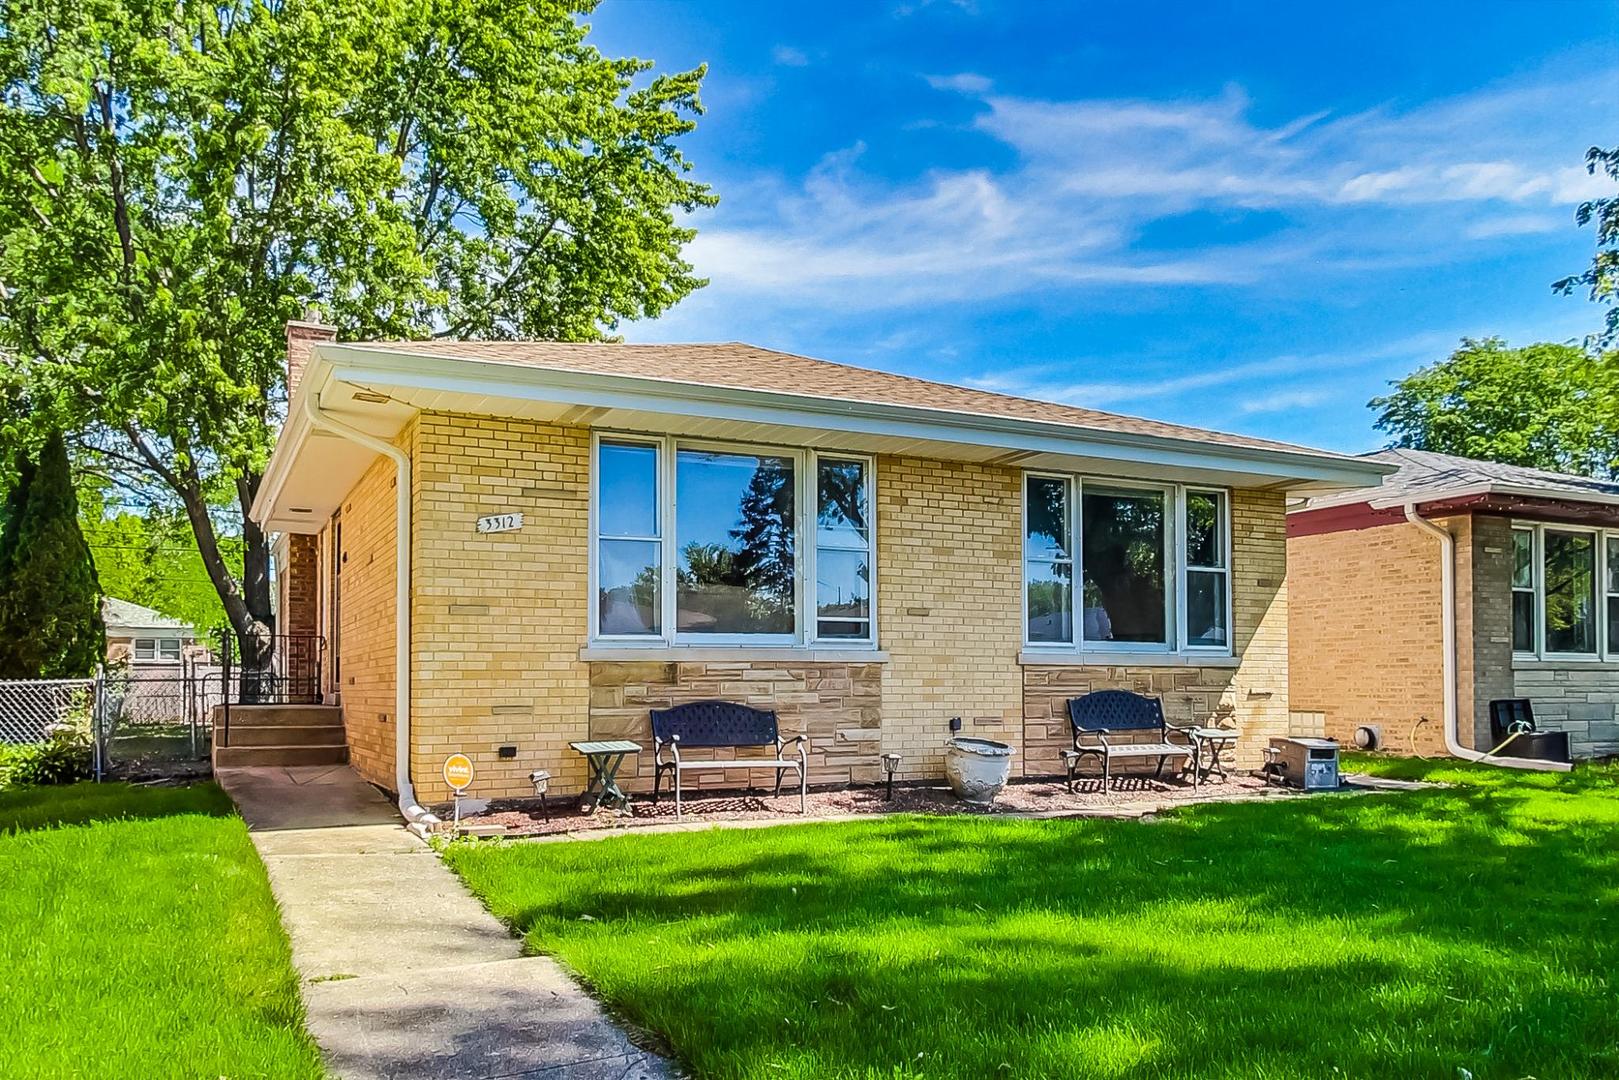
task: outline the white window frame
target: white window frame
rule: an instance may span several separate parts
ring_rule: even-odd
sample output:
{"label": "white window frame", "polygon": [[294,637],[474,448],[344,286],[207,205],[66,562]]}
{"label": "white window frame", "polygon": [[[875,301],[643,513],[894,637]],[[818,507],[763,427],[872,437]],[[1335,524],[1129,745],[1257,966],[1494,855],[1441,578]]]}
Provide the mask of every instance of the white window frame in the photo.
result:
{"label": "white window frame", "polygon": [[[1223,576],[1224,582],[1224,625],[1226,640],[1225,645],[1195,645],[1190,642],[1188,602],[1177,603],[1179,651],[1190,654],[1230,655],[1234,647],[1233,551],[1232,546],[1232,493],[1226,488],[1185,485],[1178,488],[1176,496],[1180,542],[1178,552],[1179,574],[1179,596],[1190,598],[1189,577],[1193,573]],[[1186,545],[1190,530],[1186,522],[1188,497],[1194,494],[1217,495],[1222,509],[1219,533],[1222,561],[1219,567],[1191,566]]]}
{"label": "white window frame", "polygon": [[[807,640],[812,644],[830,647],[874,648],[877,640],[877,577],[875,459],[865,454],[808,451],[807,485],[809,492],[808,499],[800,505],[812,507],[813,511],[804,527],[808,538],[803,606],[808,613]],[[818,612],[818,569],[819,467],[822,459],[837,462],[857,462],[861,464],[866,508],[866,553],[868,576],[868,601],[867,634],[863,637],[820,637]],[[835,547],[828,550],[859,551],[854,547]],[[830,619],[826,621],[858,621]]]}
{"label": "white window frame", "polygon": [[[157,657],[157,637],[138,637],[133,639],[132,648],[132,655],[135,660],[142,661],[155,661]],[[147,654],[142,655],[143,645]]]}
{"label": "white window frame", "polygon": [[[1022,509],[1019,569],[1021,640],[1025,651],[1061,655],[1138,653],[1147,656],[1194,656],[1225,657],[1235,655],[1234,594],[1233,499],[1231,489],[1214,486],[1152,482],[1134,478],[1062,473],[1044,470],[1024,470],[1019,493]],[[1093,641],[1084,637],[1083,498],[1087,483],[1094,487],[1161,492],[1165,500],[1165,643]],[[1033,641],[1028,638],[1027,539],[1027,482],[1030,477],[1065,480],[1068,484],[1068,526],[1072,563],[1071,640],[1066,642]],[[1224,561],[1227,644],[1220,646],[1187,644],[1185,599],[1187,595],[1186,498],[1189,492],[1220,494],[1223,498],[1222,540]],[[1197,572],[1215,573],[1217,568],[1199,568]]]}
{"label": "white window frame", "polygon": [[[158,639],[157,658],[165,662],[177,663],[182,659],[183,649],[183,640],[177,637],[164,637]],[[165,647],[172,644],[172,655],[169,655],[169,650]]]}
{"label": "white window frame", "polygon": [[[1619,648],[1619,641],[1610,641],[1608,631],[1608,602],[1619,595],[1608,592],[1609,539],[1619,539],[1619,530],[1554,522],[1513,520],[1510,525],[1513,530],[1529,532],[1532,536],[1532,578],[1534,591],[1533,628],[1534,649],[1528,652],[1514,648],[1513,655],[1516,659],[1564,662],[1577,664],[1615,659],[1615,650]],[[1592,537],[1594,552],[1595,652],[1558,652],[1548,649],[1546,633],[1545,535],[1547,531],[1568,534],[1583,534]],[[1513,586],[1510,566],[1507,581],[1510,594],[1523,589]]]}
{"label": "white window frame", "polygon": [[[801,447],[603,430],[592,432],[590,465],[588,638],[592,643],[618,647],[673,648],[786,648],[815,646],[851,650],[875,650],[879,639],[875,457],[858,452],[818,451]],[[794,461],[794,632],[790,634],[696,634],[677,631],[678,504],[677,459],[680,450],[784,457]],[[657,520],[660,536],[637,539],[660,542],[660,634],[602,635],[599,624],[600,490],[600,447],[603,442],[646,445],[657,449]],[[862,463],[866,493],[870,617],[867,638],[819,637],[816,597],[816,523],[818,519],[818,463],[821,458]]]}
{"label": "white window frame", "polygon": [[[1018,562],[1022,637],[1024,647],[1032,649],[1048,649],[1065,652],[1074,651],[1080,643],[1082,628],[1082,582],[1078,573],[1081,519],[1078,510],[1078,479],[1070,474],[1035,470],[1024,470],[1019,496],[1021,505],[1020,524],[1020,557]],[[1058,480],[1065,485],[1066,519],[1068,560],[1039,559],[1034,561],[1052,564],[1066,561],[1070,569],[1069,641],[1031,641],[1028,635],[1029,617],[1028,594],[1028,566],[1031,560],[1028,550],[1028,483],[1030,479]]]}

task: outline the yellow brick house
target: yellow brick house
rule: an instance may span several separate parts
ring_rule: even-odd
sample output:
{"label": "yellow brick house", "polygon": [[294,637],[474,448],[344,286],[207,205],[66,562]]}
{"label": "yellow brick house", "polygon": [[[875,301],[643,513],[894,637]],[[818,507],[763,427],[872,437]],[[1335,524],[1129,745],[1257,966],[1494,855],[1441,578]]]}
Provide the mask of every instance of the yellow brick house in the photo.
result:
{"label": "yellow brick house", "polygon": [[[322,700],[340,706],[351,765],[374,783],[425,803],[447,799],[439,765],[453,751],[471,755],[481,797],[526,795],[530,770],[549,769],[557,793],[583,788],[586,768],[567,744],[589,738],[633,738],[650,747],[648,709],[712,697],[777,709],[785,733],[808,733],[812,784],[876,781],[882,752],[902,754],[901,778],[938,777],[952,723],[1016,747],[1015,776],[1061,773],[1065,698],[1107,686],[1161,695],[1172,721],[1221,719],[1242,729],[1238,763],[1254,764],[1263,740],[1289,724],[1285,500],[1378,481],[1386,465],[1311,449],[936,383],[736,344],[654,345],[485,342],[339,342],[322,326],[289,325],[289,412],[252,513],[278,542],[283,629],[325,638]],[[650,753],[636,782],[649,786]]]}

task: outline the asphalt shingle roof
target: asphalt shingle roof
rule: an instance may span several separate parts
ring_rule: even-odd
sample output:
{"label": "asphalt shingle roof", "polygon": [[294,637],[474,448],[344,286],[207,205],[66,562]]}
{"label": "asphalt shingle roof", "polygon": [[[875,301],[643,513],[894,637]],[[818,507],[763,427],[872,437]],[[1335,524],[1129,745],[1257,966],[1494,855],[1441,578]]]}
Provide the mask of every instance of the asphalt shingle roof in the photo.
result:
{"label": "asphalt shingle roof", "polygon": [[1301,509],[1317,509],[1332,506],[1351,505],[1373,499],[1391,502],[1423,502],[1444,498],[1463,490],[1494,487],[1539,489],[1548,497],[1578,500],[1596,495],[1604,498],[1619,498],[1619,483],[1579,476],[1411,449],[1391,449],[1363,456],[1398,467],[1380,486],[1348,489],[1309,500]]}
{"label": "asphalt shingle roof", "polygon": [[1113,432],[1241,448],[1310,455],[1330,460],[1355,460],[1350,456],[1285,443],[993,392],[801,356],[740,343],[654,344],[458,341],[446,340],[343,343],[346,347],[552,369],[560,371],[662,380],[677,383],[927,409],[966,415],[1039,421],[1101,432]]}

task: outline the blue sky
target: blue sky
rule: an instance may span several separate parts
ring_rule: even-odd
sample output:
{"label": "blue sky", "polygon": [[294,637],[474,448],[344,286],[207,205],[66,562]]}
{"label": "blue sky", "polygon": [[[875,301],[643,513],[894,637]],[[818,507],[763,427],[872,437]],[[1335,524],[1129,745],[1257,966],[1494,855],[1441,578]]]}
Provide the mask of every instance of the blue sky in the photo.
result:
{"label": "blue sky", "polygon": [[888,370],[1351,452],[1380,445],[1366,402],[1395,377],[1445,356],[1462,336],[1501,335],[1513,342],[1579,339],[1599,326],[1600,310],[1582,297],[1554,297],[1548,283],[1589,264],[1594,236],[1572,222],[1577,202],[1612,189],[1583,170],[1586,147],[1619,143],[1619,3],[1607,2],[1309,5],[1074,5],[912,0],[803,4],[607,0],[590,19],[603,51],[653,59],[662,71],[709,63],[704,116],[685,149],[722,204],[698,216],[690,257],[713,282],[659,320],[625,325],[628,341],[737,340]]}

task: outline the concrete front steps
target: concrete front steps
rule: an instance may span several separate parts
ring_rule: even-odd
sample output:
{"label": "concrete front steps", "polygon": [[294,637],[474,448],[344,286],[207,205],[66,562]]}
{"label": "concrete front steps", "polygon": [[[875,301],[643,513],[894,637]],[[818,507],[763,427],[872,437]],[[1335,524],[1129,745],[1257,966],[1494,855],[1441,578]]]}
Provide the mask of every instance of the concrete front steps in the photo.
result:
{"label": "concrete front steps", "polygon": [[339,707],[329,705],[233,705],[230,709],[228,745],[223,745],[225,738],[222,709],[214,709],[213,764],[215,768],[251,766],[301,766],[345,764],[348,759],[348,749]]}

